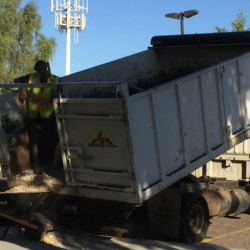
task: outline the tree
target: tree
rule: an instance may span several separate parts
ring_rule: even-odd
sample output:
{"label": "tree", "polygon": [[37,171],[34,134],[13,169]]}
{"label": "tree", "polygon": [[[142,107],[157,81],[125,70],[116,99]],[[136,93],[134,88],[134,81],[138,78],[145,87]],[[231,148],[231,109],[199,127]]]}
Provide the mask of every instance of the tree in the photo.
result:
{"label": "tree", "polygon": [[[245,31],[250,31],[250,28],[245,29],[244,27],[246,24],[246,16],[244,16],[242,11],[240,10],[237,15],[237,17],[235,21],[231,22],[232,30],[232,32]],[[217,32],[230,32],[227,29],[218,27],[219,26],[214,27],[216,28]]]}
{"label": "tree", "polygon": [[52,59],[57,45],[54,37],[47,38],[44,34],[41,33],[41,17],[38,13],[38,8],[35,2],[33,1],[28,2],[22,9],[20,6],[22,0],[2,0],[0,4],[0,83],[6,83],[11,82],[16,77],[27,74],[33,71],[33,66],[36,60],[42,60],[48,61]]}

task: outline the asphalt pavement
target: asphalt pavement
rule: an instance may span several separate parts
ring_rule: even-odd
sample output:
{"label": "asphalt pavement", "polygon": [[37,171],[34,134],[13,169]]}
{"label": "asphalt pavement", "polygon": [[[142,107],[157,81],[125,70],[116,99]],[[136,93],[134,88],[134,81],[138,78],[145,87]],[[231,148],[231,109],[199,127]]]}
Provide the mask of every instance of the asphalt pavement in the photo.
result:
{"label": "asphalt pavement", "polygon": [[[47,250],[70,249],[79,250],[77,249],[86,250],[162,250],[233,250],[250,250],[247,248],[233,248],[229,245],[225,247],[218,245],[218,240],[223,241],[224,238],[224,246],[228,241],[227,237],[235,237],[240,239],[241,235],[237,230],[234,234],[228,235],[222,232],[218,232],[217,224],[215,227],[212,226],[207,238],[204,242],[196,245],[178,243],[176,242],[148,239],[147,234],[143,238],[143,233],[140,235],[134,235],[126,237],[113,237],[105,235],[95,235],[81,231],[81,229],[77,227],[69,227],[55,233],[48,233],[45,240],[41,242],[35,242],[30,240],[27,236],[23,236],[19,234],[19,230],[17,226],[12,226],[9,230],[4,240],[0,241],[0,250],[19,250],[23,249],[38,250]],[[0,236],[3,235],[5,228],[1,227],[0,230]],[[225,237],[218,238],[214,237],[224,236]],[[223,233],[217,236],[216,233]],[[250,241],[247,239],[246,244]],[[231,231],[226,233],[233,233]],[[206,242],[207,239],[210,242]]]}
{"label": "asphalt pavement", "polygon": [[[178,243],[165,242],[161,241],[148,240],[136,239],[109,237],[100,236],[92,235],[84,235],[81,241],[73,244],[68,244],[60,247],[47,244],[43,242],[34,242],[25,237],[10,235],[3,241],[0,241],[0,250],[19,250],[23,249],[38,250],[52,250],[65,249],[98,250],[105,250],[103,249],[112,250],[144,250],[148,249],[153,250],[212,250],[227,250],[230,248],[224,248],[216,246],[196,245],[190,245]],[[11,232],[8,233],[12,234]]]}

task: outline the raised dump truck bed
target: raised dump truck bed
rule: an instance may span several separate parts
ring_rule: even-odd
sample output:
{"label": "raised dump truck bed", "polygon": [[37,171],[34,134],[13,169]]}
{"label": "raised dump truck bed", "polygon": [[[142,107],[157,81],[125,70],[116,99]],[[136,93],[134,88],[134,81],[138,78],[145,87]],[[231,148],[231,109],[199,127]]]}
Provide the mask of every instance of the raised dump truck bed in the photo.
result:
{"label": "raised dump truck bed", "polygon": [[[158,86],[145,92],[130,95],[126,83],[118,85],[117,94],[123,98],[64,98],[57,102],[57,113],[64,164],[68,185],[76,186],[91,189],[83,194],[93,198],[112,199],[140,204],[193,171],[249,137],[249,110],[248,97],[250,76],[247,67],[250,63],[250,53],[246,54],[181,78]],[[108,194],[104,196],[101,190],[106,193],[112,194],[112,198]]]}

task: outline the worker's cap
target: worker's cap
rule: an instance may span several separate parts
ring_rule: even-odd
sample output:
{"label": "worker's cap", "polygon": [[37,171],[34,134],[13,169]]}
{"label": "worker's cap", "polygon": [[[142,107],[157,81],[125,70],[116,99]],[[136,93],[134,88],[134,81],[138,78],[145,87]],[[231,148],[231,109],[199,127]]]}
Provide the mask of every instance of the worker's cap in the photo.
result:
{"label": "worker's cap", "polygon": [[47,67],[47,63],[45,61],[41,60],[37,61],[33,69],[35,70],[39,70],[45,67]]}

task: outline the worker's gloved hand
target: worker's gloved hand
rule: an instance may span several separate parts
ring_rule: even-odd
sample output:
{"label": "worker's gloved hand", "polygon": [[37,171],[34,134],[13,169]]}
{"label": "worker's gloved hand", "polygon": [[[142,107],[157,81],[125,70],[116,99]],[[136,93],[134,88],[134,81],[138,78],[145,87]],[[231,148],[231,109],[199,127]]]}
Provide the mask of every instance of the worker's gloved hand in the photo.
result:
{"label": "worker's gloved hand", "polygon": [[21,88],[20,91],[20,98],[25,99],[27,99],[27,92],[25,88]]}
{"label": "worker's gloved hand", "polygon": [[42,175],[44,172],[42,168],[40,167],[35,167],[34,166],[33,171],[36,175]]}

